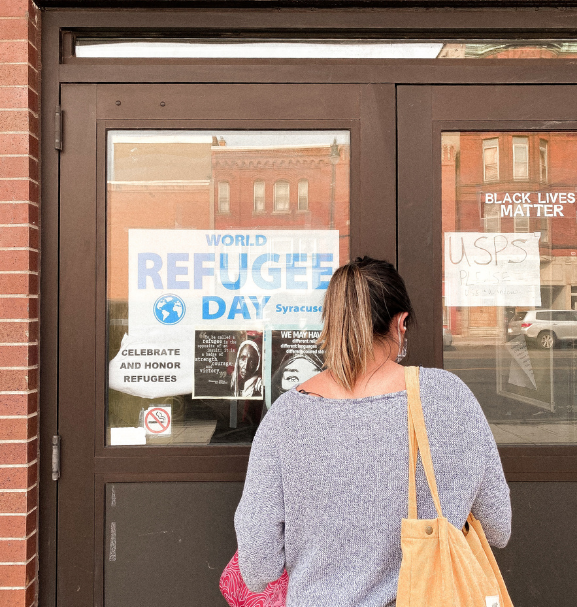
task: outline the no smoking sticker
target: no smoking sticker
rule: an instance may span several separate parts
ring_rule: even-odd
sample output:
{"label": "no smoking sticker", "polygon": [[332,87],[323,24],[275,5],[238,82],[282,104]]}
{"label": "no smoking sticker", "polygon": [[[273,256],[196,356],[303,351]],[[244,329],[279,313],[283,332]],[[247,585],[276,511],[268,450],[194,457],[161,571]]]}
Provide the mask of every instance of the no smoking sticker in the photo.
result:
{"label": "no smoking sticker", "polygon": [[163,436],[171,435],[171,406],[166,407],[150,407],[146,412],[144,422],[146,434],[151,435],[165,435]]}

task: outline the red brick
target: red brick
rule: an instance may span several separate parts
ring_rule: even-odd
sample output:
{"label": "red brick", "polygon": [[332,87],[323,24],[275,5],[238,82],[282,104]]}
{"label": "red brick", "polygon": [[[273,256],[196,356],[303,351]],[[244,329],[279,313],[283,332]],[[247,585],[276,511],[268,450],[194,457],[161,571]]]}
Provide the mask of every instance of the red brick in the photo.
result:
{"label": "red brick", "polygon": [[[29,65],[25,63],[23,64],[4,64],[0,63],[0,82],[2,82],[4,86],[27,85],[33,86],[30,79]],[[6,130],[3,127],[2,130]]]}
{"label": "red brick", "polygon": [[32,583],[26,590],[0,590],[0,604],[3,607],[32,607],[36,599],[36,583]]}
{"label": "red brick", "polygon": [[0,322],[0,343],[30,343],[37,342],[38,332],[38,322],[15,321],[13,322]]}
{"label": "red brick", "polygon": [[36,559],[32,559],[27,565],[4,565],[0,566],[0,587],[27,587],[30,583],[36,577],[37,563]]}
{"label": "red brick", "polygon": [[30,19],[35,22],[39,27],[40,25],[41,15],[40,11],[33,1],[29,0],[28,3],[28,13],[29,19]]}
{"label": "red brick", "polygon": [[38,49],[40,45],[40,40],[38,24],[32,19],[28,19],[28,40]]}
{"label": "red brick", "polygon": [[[34,45],[29,42],[27,46],[28,52],[28,60],[29,64],[33,66],[36,70],[40,70],[39,53],[37,49],[35,44]],[[29,108],[37,111],[32,107]]]}
{"label": "red brick", "polygon": [[27,17],[29,8],[29,0],[5,0],[0,7],[0,16],[5,17]]}
{"label": "red brick", "polygon": [[0,540],[0,562],[25,562],[36,554],[36,548],[37,540],[36,533],[27,539],[7,540]]}
{"label": "red brick", "polygon": [[37,389],[37,378],[38,376],[37,369],[4,369],[0,374],[0,391],[25,391]]}
{"label": "red brick", "polygon": [[10,202],[13,201],[27,201],[38,202],[37,187],[33,182],[27,179],[1,180],[0,178],[0,201]]}
{"label": "red brick", "polygon": [[13,227],[3,227],[0,230],[0,247],[4,248],[17,247],[29,247],[37,249],[38,239],[38,230],[34,228],[30,228],[26,226],[15,226]]}
{"label": "red brick", "polygon": [[[28,64],[27,69],[28,79],[26,83],[30,88],[37,92],[39,91],[39,72],[37,68]],[[31,121],[31,131],[37,134],[38,128],[38,122],[36,119],[35,126]]]}
{"label": "red brick", "polygon": [[[31,115],[28,109],[18,109],[13,111],[0,111],[0,131],[7,132],[19,131],[21,132],[31,130],[30,125],[30,119]],[[0,65],[0,79],[2,76],[2,70],[3,66]],[[9,66],[13,68],[20,66]]]}
{"label": "red brick", "polygon": [[11,202],[1,203],[0,201],[0,224],[4,225],[9,224],[24,224],[29,223],[33,225],[38,225],[39,215],[39,210],[37,205],[24,202]]}
{"label": "red brick", "polygon": [[[0,440],[24,440],[35,437],[37,434],[37,415],[30,418],[24,417],[17,419],[0,419]],[[16,488],[27,488],[28,485],[21,487],[13,487]],[[0,468],[0,479],[2,472],[2,468]]]}
{"label": "red brick", "polygon": [[[37,459],[37,441],[36,439],[26,443],[0,443],[0,462],[4,464],[25,464]],[[6,509],[4,511],[0,505],[0,512],[6,512]]]}
{"label": "red brick", "polygon": [[37,298],[20,297],[8,298],[0,298],[0,319],[15,319],[38,318],[38,302]]}
{"label": "red brick", "polygon": [[37,205],[24,202],[9,202],[1,203],[0,201],[0,224],[5,225],[8,223],[29,223],[33,225],[38,225],[38,220],[39,210]]}
{"label": "red brick", "polygon": [[9,537],[20,538],[20,537],[24,538],[29,534],[26,532],[27,522],[27,515],[14,515],[12,516],[4,516],[0,517],[0,537],[8,538]]}
{"label": "red brick", "polygon": [[34,345],[30,346],[24,345],[11,345],[7,346],[0,346],[0,367],[19,367],[36,365],[38,362],[38,348]]}
{"label": "red brick", "polygon": [[0,293],[5,294],[23,295],[32,294],[37,294],[38,288],[38,276],[34,274],[20,273],[14,274],[0,274]]}
{"label": "red brick", "polygon": [[[29,100],[28,87],[24,85],[19,86],[5,87],[0,88],[0,109],[15,108],[29,108]],[[10,44],[14,45],[19,44],[27,44],[24,42],[14,42],[8,43],[0,41],[0,57],[3,54],[5,45]]]}
{"label": "red brick", "polygon": [[[29,487],[28,480],[27,468],[0,468],[0,489],[26,489]],[[18,537],[14,534],[6,537]],[[0,517],[0,526],[2,522],[1,519],[4,517]],[[14,493],[13,495],[21,495],[18,493]],[[0,537],[2,537],[1,533]]]}
{"label": "red brick", "polygon": [[[33,486],[37,481],[37,464],[33,464],[32,466],[15,468],[0,468],[0,489],[27,489]],[[3,537],[1,527],[3,517],[0,517],[0,537]],[[15,420],[0,420],[3,421],[17,421]],[[15,535],[9,537],[16,537]]]}
{"label": "red brick", "polygon": [[28,19],[24,17],[17,19],[8,19],[0,18],[0,39],[5,40],[17,40],[19,39],[24,40],[28,39]]}
{"label": "red brick", "polygon": [[[38,271],[38,252],[27,250],[10,250],[8,251],[0,251],[0,271]],[[0,218],[3,204],[2,206],[0,203]],[[28,205],[13,205],[16,206],[30,206]],[[0,224],[4,223],[0,219]]]}
{"label": "red brick", "polygon": [[[28,415],[37,411],[38,409],[38,392],[33,392],[28,394],[0,394],[0,415]],[[1,462],[5,464],[10,462]],[[28,462],[20,462],[24,464]]]}
{"label": "red brick", "polygon": [[[29,43],[25,40],[0,40],[0,56],[2,59],[2,63],[12,64],[17,63],[29,63]],[[4,107],[13,107],[11,106],[1,106]]]}
{"label": "red brick", "polygon": [[[0,540],[0,562],[24,562],[36,554],[36,546],[37,542],[36,533],[26,540]],[[4,605],[1,601],[0,604]]]}
{"label": "red brick", "polygon": [[0,179],[5,178],[24,178],[22,179],[30,178],[36,181],[38,180],[38,172],[37,161],[29,156],[16,156],[12,157],[0,157]]}
{"label": "red brick", "polygon": [[[0,492],[0,511],[4,513],[22,513],[24,514],[29,511],[28,505],[27,492],[14,492],[4,493]],[[4,559],[0,559],[1,562]]]}
{"label": "red brick", "polygon": [[25,133],[11,134],[4,134],[0,133],[0,148],[3,154],[29,154],[37,159],[38,156],[38,142],[36,138]]}
{"label": "red brick", "polygon": [[26,536],[30,535],[32,532],[38,528],[38,509],[34,509],[25,516],[26,520]]}
{"label": "red brick", "polygon": [[26,570],[26,565],[2,565],[0,568],[0,587],[7,587],[12,588],[25,586]]}
{"label": "red brick", "polygon": [[[38,345],[10,345],[4,346],[0,345],[0,366],[33,366],[38,364]],[[12,364],[3,365],[4,362],[8,363],[12,360]],[[22,365],[16,364],[17,363],[23,362],[26,364]]]}

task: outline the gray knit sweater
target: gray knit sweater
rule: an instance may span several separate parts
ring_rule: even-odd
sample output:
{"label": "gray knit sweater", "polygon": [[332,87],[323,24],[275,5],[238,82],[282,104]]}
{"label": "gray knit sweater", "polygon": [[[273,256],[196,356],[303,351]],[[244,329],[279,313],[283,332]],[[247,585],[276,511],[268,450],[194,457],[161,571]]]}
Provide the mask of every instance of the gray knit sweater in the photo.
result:
{"label": "gray knit sweater", "polygon": [[[260,425],[253,444],[244,491],[235,516],[241,574],[251,591],[262,591],[269,582],[279,578],[285,566],[289,574],[288,607],[381,607],[394,605],[401,559],[400,534],[402,518],[408,515],[408,479],[407,396],[405,391],[353,400],[335,400],[300,394],[294,389],[279,397]],[[505,547],[510,534],[511,514],[509,492],[491,430],[476,398],[461,380],[445,370],[422,368],[420,372],[421,397],[443,513],[456,528],[462,528],[470,510],[480,520],[491,545]],[[437,518],[420,461],[417,473],[418,508],[419,518]]]}

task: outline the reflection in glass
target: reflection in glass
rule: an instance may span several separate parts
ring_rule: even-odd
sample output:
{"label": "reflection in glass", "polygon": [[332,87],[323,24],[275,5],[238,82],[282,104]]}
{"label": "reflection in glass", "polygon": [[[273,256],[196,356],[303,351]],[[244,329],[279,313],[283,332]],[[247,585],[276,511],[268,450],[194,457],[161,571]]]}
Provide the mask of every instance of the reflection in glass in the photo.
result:
{"label": "reflection in glass", "polygon": [[444,366],[465,381],[480,401],[499,444],[577,444],[577,212],[577,133],[564,132],[514,133],[446,132],[442,137],[443,313]]}
{"label": "reflection in glass", "polygon": [[349,259],[349,189],[350,146],[348,131],[261,131],[120,130],[108,132],[107,198],[108,398],[108,445],[163,445],[250,442],[266,410],[282,390],[272,387],[272,379],[290,361],[282,386],[321,368],[320,356],[315,355],[323,293],[333,268]]}
{"label": "reflection in glass", "polygon": [[254,181],[254,212],[265,212],[265,181]]}
{"label": "reflection in glass", "polygon": [[577,54],[577,43],[573,40],[455,40],[449,41],[433,40],[335,39],[256,39],[240,38],[236,39],[202,38],[155,39],[137,38],[101,38],[77,38],[75,42],[75,56],[81,58],[177,58],[210,59],[224,58],[239,59],[277,58],[328,59],[552,59],[575,58]]}

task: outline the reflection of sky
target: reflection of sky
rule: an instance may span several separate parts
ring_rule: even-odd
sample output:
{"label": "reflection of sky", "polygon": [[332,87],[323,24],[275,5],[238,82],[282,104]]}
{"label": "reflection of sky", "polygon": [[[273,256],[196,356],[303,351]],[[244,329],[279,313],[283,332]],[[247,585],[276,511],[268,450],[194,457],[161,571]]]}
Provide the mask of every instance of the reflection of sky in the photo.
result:
{"label": "reflection of sky", "polygon": [[323,131],[317,130],[315,131],[222,131],[212,132],[211,134],[217,136],[219,140],[223,137],[228,146],[236,146],[243,147],[258,146],[297,145],[331,145],[336,137],[338,144],[348,144],[350,141],[349,131]]}
{"label": "reflection of sky", "polygon": [[225,139],[227,146],[250,147],[297,145],[331,145],[335,138],[339,144],[350,144],[350,135],[348,130],[335,131],[331,130],[277,130],[273,131],[211,130],[139,130],[137,131],[111,131],[109,135],[109,143],[116,143],[211,143],[214,136]]}
{"label": "reflection of sky", "polygon": [[443,43],[436,41],[347,40],[252,40],[248,39],[224,40],[212,39],[119,40],[82,38],[76,41],[75,53],[77,57],[105,57],[128,58],[132,57],[209,58],[272,58],[287,59],[291,58],[306,59],[322,58],[331,59],[393,59],[436,58],[443,47]]}

